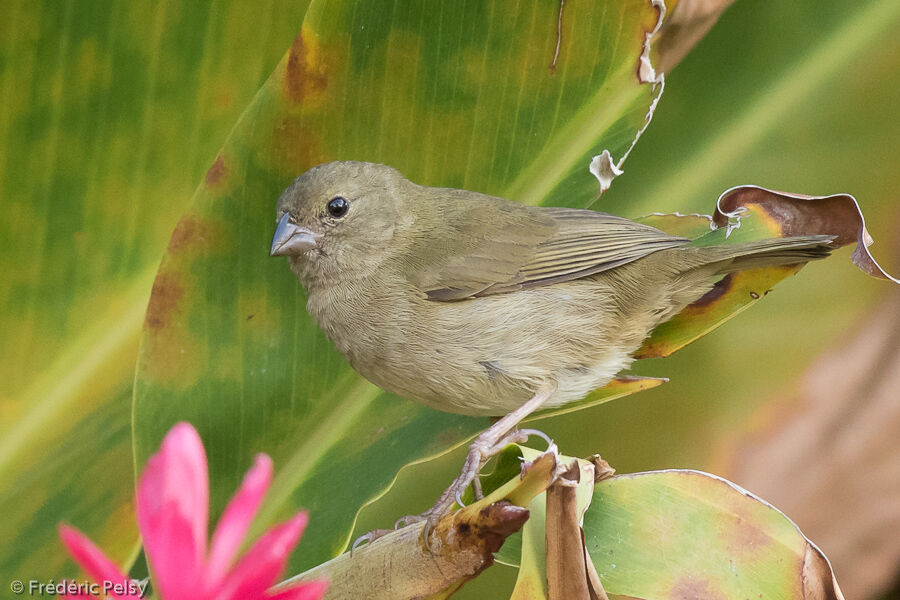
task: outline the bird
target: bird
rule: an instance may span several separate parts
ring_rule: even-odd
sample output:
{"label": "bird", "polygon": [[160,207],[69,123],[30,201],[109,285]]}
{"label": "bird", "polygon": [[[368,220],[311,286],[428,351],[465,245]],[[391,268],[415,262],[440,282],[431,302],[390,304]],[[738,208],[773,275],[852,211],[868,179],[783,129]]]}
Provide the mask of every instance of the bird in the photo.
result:
{"label": "bird", "polygon": [[382,389],[441,411],[474,416],[501,417],[472,441],[460,474],[423,517],[432,527],[474,482],[483,465],[509,442],[528,438],[516,425],[532,412],[576,401],[604,385],[633,362],[633,355],[653,329],[711,290],[716,281],[728,273],[765,266],[798,264],[826,257],[832,249],[832,236],[812,235],[700,247],[686,239],[622,217],[587,209],[531,206],[474,191],[417,185],[388,165],[356,161],[336,161],[315,166],[295,179],[279,197],[270,256],[284,256],[307,293],[307,311],[356,372]]}

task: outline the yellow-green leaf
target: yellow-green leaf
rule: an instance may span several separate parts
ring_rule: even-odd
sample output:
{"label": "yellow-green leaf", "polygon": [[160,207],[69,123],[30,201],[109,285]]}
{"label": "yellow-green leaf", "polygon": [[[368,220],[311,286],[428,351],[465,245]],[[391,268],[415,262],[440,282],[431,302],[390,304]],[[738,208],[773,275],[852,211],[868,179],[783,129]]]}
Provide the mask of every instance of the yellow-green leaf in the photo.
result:
{"label": "yellow-green leaf", "polygon": [[772,506],[724,479],[697,471],[671,470],[614,476],[596,484],[590,510],[585,514],[584,525],[586,545],[605,589],[610,596],[660,600],[672,598],[720,598],[724,599],[765,598],[842,598],[827,559],[786,516]]}

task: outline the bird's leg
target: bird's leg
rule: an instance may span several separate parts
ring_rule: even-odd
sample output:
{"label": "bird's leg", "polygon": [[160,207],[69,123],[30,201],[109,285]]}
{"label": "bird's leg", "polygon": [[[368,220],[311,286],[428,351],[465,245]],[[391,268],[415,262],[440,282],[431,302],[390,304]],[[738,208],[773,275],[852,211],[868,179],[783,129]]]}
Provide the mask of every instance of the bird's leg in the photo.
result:
{"label": "bird's leg", "polygon": [[472,442],[460,474],[454,481],[441,495],[435,504],[419,518],[407,517],[401,520],[408,524],[423,518],[427,521],[423,534],[427,543],[428,537],[439,519],[449,512],[453,505],[478,475],[484,464],[509,444],[525,442],[533,430],[519,431],[515,429],[519,422],[541,407],[552,394],[552,390],[545,390],[538,393],[522,405],[494,423]]}

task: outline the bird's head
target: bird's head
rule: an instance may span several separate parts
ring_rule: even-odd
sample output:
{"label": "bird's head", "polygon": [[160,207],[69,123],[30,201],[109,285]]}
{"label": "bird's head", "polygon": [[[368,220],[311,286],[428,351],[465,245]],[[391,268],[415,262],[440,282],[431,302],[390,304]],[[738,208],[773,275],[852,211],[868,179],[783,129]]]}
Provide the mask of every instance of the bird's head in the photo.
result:
{"label": "bird's head", "polygon": [[280,196],[277,206],[277,225],[270,251],[270,256],[287,256],[292,268],[307,287],[321,281],[330,281],[359,276],[371,271],[391,254],[394,234],[414,218],[404,210],[406,186],[413,185],[396,170],[386,165],[351,161],[327,163],[314,167],[297,178]]}

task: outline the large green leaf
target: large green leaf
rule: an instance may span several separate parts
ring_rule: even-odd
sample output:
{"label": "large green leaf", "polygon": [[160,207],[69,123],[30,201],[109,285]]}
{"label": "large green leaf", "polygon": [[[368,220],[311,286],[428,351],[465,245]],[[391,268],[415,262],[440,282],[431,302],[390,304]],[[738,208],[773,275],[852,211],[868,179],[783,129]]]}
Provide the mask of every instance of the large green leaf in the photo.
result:
{"label": "large green leaf", "polygon": [[383,393],[355,375],[306,315],[304,293],[283,261],[267,258],[276,197],[299,172],[330,159],[358,159],[392,164],[418,183],[469,188],[531,202],[585,205],[596,195],[597,182],[587,170],[592,156],[607,148],[617,160],[630,148],[659,90],[638,80],[639,59],[646,36],[657,24],[659,13],[648,0],[565,5],[558,41],[560,2],[484,3],[461,7],[457,3],[313,2],[289,52],[236,126],[175,231],[153,287],[135,385],[135,452],[139,467],[173,421],[186,418],[198,427],[209,450],[214,515],[256,451],[271,453],[279,469],[261,524],[302,506],[311,509],[311,524],[293,571],[328,558],[345,546],[356,509],[387,486],[402,464],[447,450],[487,425],[487,421],[439,413]]}
{"label": "large green leaf", "polygon": [[0,189],[3,217],[0,221],[0,491],[0,572],[4,580],[76,576],[76,566],[67,562],[56,532],[57,523],[64,519],[84,530],[120,562],[133,555],[138,541],[132,510],[133,472],[130,417],[134,367],[141,325],[155,271],[172,229],[217,148],[293,37],[306,2],[210,3],[103,0],[89,2],[16,0],[4,3],[0,27]]}

